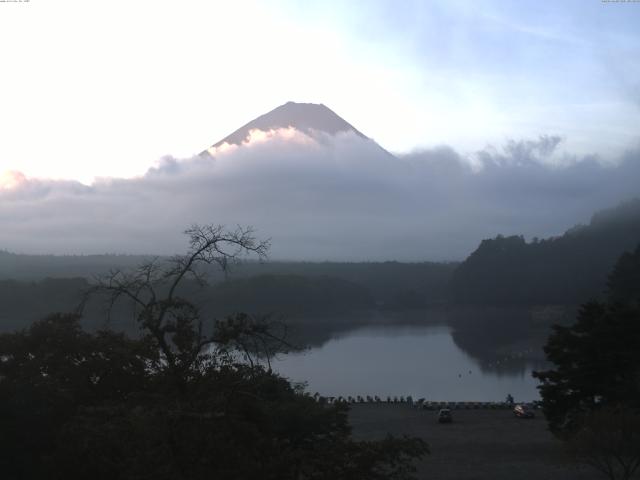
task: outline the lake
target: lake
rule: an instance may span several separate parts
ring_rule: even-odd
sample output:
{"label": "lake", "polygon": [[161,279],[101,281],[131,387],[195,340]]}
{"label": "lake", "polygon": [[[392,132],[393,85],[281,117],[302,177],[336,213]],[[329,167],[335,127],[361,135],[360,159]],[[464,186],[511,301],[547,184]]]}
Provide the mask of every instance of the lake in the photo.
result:
{"label": "lake", "polygon": [[341,333],[321,345],[302,352],[279,357],[273,364],[275,370],[293,382],[307,381],[309,393],[319,392],[322,396],[376,395],[382,398],[411,395],[415,399],[423,397],[432,401],[503,401],[508,394],[513,395],[516,401],[530,401],[538,399],[537,382],[530,373],[541,366],[524,361],[505,369],[491,369],[466,353],[453,341],[451,328],[447,326],[413,326],[368,326]]}

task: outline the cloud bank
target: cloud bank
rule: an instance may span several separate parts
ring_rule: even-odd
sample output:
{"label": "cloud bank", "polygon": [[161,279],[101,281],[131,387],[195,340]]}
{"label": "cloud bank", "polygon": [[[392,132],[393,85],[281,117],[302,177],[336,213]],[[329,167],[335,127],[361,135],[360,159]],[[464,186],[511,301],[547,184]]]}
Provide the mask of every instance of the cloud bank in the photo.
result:
{"label": "cloud bank", "polygon": [[467,159],[448,145],[393,158],[372,141],[347,132],[332,136],[316,132],[309,135],[287,129],[252,135],[242,146],[216,149],[212,157],[203,156],[186,159],[165,158],[138,179],[102,179],[89,186],[74,182],[24,178],[15,172],[0,187],[0,248],[24,253],[137,253],[170,254],[183,251],[186,244],[181,232],[192,223],[238,224],[255,226],[259,236],[272,238],[272,259],[325,260],[455,260],[465,258],[481,240],[498,234],[546,237],[560,234],[575,224],[587,222],[593,212],[640,194],[640,150],[629,151],[614,165],[605,165],[595,157],[578,158],[559,151],[562,138],[547,135],[534,140],[510,141],[500,148],[488,147]]}

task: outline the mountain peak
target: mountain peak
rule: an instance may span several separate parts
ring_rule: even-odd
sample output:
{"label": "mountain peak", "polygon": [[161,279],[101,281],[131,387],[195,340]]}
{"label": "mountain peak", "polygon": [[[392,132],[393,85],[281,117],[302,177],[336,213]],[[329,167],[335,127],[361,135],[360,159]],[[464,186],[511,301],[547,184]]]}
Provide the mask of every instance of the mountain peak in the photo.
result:
{"label": "mountain peak", "polygon": [[352,132],[365,140],[367,137],[323,104],[305,103],[298,103],[290,101],[256,118],[213,145],[210,149],[214,149],[225,143],[230,144],[240,145],[249,137],[250,131],[255,129],[266,131],[292,127],[304,133],[315,131],[323,132],[332,135],[342,132]]}

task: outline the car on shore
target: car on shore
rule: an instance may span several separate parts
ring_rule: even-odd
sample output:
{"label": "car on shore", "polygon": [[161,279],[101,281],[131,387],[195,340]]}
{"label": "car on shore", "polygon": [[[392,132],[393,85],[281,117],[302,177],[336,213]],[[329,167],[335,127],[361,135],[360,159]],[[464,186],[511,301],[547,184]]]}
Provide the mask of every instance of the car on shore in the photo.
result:
{"label": "car on shore", "polygon": [[516,405],[513,410],[514,415],[518,418],[530,419],[535,417],[535,414],[531,408],[530,409],[527,405],[519,404],[521,405]]}
{"label": "car on shore", "polygon": [[441,423],[452,423],[453,420],[451,410],[449,409],[440,409],[438,413],[438,422]]}

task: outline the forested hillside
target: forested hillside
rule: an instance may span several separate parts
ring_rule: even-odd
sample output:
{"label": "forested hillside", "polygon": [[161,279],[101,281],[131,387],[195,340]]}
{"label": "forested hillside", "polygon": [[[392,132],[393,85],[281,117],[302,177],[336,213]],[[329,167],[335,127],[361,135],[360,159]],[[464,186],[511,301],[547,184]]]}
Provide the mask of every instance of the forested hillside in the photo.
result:
{"label": "forested hillside", "polygon": [[17,254],[0,249],[0,280],[41,280],[45,278],[91,278],[97,275],[104,274],[113,269],[124,269],[133,268],[149,258],[148,256],[136,255],[113,255],[109,254],[99,255],[35,255]]}
{"label": "forested hillside", "polygon": [[460,304],[576,304],[601,295],[605,288],[607,276],[622,253],[634,249],[640,241],[640,199],[635,199],[611,209],[601,211],[593,216],[589,225],[574,227],[559,237],[542,240],[534,239],[528,243],[522,236],[499,237],[482,241],[480,245],[455,271],[451,285],[454,302]]}
{"label": "forested hillside", "polygon": [[[361,286],[367,289],[378,306],[382,306],[394,309],[418,308],[446,302],[449,298],[449,285],[453,272],[458,265],[457,263],[420,262],[413,263],[390,262],[363,262],[359,263],[339,262],[292,262],[277,261],[262,263],[244,263],[232,271],[230,278],[250,277],[263,274],[272,275],[290,275],[314,277],[331,277],[345,280]],[[428,257],[427,251],[424,257]]]}
{"label": "forested hillside", "polygon": [[[225,305],[224,313],[231,309],[247,309],[251,311],[271,311],[289,314],[315,312],[328,313],[329,309],[344,311],[355,307],[380,308],[396,310],[423,308],[436,304],[442,304],[448,300],[450,278],[457,264],[428,262],[413,263],[383,262],[350,263],[346,262],[322,262],[248,261],[230,266],[226,276],[213,267],[206,272],[210,284],[221,289],[206,289],[206,305]],[[0,330],[37,319],[39,314],[71,309],[77,300],[79,291],[96,278],[115,270],[128,271],[153,257],[120,255],[87,255],[83,256],[23,255],[0,251],[0,298],[7,299],[0,306]],[[43,313],[34,303],[50,307]]]}

